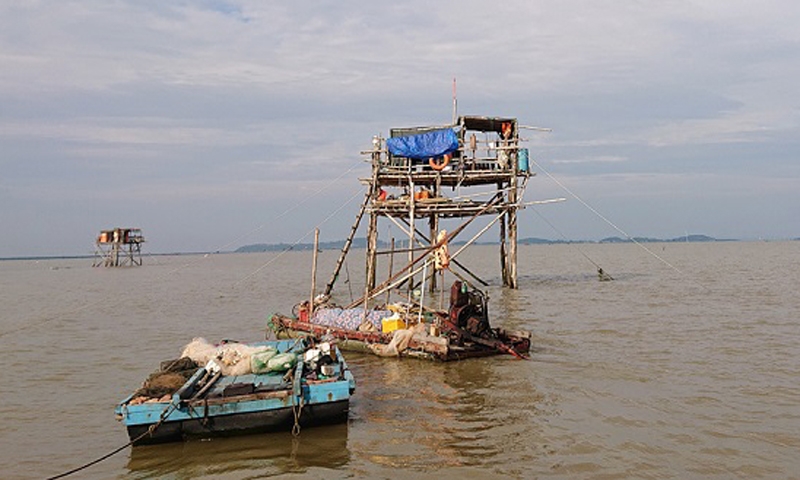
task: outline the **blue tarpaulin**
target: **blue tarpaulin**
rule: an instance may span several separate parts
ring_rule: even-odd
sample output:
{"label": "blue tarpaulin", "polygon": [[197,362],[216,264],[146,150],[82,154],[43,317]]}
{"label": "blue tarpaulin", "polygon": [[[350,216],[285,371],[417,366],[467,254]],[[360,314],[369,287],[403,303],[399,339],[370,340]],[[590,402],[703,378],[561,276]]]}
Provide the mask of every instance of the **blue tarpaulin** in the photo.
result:
{"label": "blue tarpaulin", "polygon": [[458,139],[454,129],[442,129],[415,135],[400,137],[388,138],[386,142],[391,155],[406,157],[414,159],[422,159],[426,160],[432,157],[438,157],[452,152],[458,149]]}

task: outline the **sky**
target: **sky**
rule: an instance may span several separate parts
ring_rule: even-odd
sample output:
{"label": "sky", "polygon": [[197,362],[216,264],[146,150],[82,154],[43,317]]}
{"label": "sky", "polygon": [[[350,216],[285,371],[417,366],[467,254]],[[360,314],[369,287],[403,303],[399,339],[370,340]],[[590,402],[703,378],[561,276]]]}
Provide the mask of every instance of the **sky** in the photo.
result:
{"label": "sky", "polygon": [[397,127],[448,123],[452,117],[453,78],[457,84],[458,114],[515,117],[522,124],[553,129],[523,133],[538,175],[527,184],[526,201],[566,197],[566,202],[531,207],[520,213],[520,236],[594,240],[622,234],[666,238],[698,233],[720,238],[779,239],[800,237],[800,28],[800,3],[788,0],[616,1],[564,0],[556,2],[532,1],[277,2],[247,1],[19,0],[0,3],[0,257],[92,254],[99,230],[117,227],[142,227],[150,253],[233,250],[245,244],[311,241],[314,226],[320,226],[322,241],[346,237],[364,191],[357,178],[370,174],[362,152],[370,148],[372,137]]}

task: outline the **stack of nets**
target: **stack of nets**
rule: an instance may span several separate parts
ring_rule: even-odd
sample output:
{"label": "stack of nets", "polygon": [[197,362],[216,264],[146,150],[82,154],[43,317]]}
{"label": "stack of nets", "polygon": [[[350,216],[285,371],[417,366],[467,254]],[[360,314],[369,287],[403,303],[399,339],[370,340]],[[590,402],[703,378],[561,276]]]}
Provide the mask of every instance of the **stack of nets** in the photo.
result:
{"label": "stack of nets", "polygon": [[134,393],[134,397],[129,404],[143,403],[154,400],[161,401],[169,401],[172,394],[176,392],[197,370],[199,366],[196,362],[187,357],[183,357],[176,360],[162,362],[160,369],[150,375],[140,388]]}

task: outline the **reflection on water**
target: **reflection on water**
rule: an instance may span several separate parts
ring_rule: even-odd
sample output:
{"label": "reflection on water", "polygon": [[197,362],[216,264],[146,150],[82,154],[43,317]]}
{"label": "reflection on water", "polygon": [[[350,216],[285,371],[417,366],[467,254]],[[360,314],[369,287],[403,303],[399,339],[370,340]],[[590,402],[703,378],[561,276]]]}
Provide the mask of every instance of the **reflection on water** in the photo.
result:
{"label": "reflection on water", "polygon": [[127,468],[131,474],[129,478],[143,479],[180,478],[239,478],[243,475],[274,476],[289,473],[304,474],[312,467],[337,469],[347,464],[351,457],[347,446],[348,436],[348,424],[341,424],[304,429],[298,438],[287,432],[190,441],[132,448]]}
{"label": "reflection on water", "polygon": [[365,443],[352,445],[354,450],[371,452],[369,461],[390,468],[402,467],[424,472],[446,467],[483,467],[500,474],[517,472],[520,462],[529,460],[537,449],[529,443],[537,435],[530,427],[554,412],[552,399],[539,392],[531,379],[522,375],[531,365],[509,357],[488,358],[442,364],[409,359],[399,361],[359,356],[350,359],[350,364],[361,385],[352,414],[356,423],[371,433]]}

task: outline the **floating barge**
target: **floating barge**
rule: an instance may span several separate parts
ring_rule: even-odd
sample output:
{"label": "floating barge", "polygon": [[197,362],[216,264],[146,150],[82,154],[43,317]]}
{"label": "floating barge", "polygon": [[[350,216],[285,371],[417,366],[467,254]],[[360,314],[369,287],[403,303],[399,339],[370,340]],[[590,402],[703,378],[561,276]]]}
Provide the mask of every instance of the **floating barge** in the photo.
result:
{"label": "floating barge", "polygon": [[421,313],[408,305],[396,304],[367,311],[360,309],[318,308],[309,321],[306,304],[299,306],[299,316],[273,314],[268,321],[268,328],[279,338],[335,338],[339,346],[344,350],[372,353],[381,356],[411,357],[445,362],[478,357],[507,354],[520,358],[527,358],[531,344],[531,333],[524,331],[513,331],[490,327],[485,297],[479,290],[467,291],[461,282],[455,282],[451,289],[451,306],[448,312],[436,311],[425,311]]}
{"label": "floating barge", "polygon": [[[305,340],[283,340],[249,344],[225,343],[215,346],[212,360],[198,367],[191,353],[178,360],[163,362],[159,371],[154,373],[139,390],[122,401],[115,409],[116,417],[126,426],[131,442],[135,445],[178,441],[193,437],[206,437],[288,430],[299,433],[299,428],[347,421],[350,397],[355,392],[355,381],[339,349],[330,344],[314,344]],[[270,367],[270,371],[258,373],[240,373],[244,370],[231,364],[248,361],[264,368],[272,359],[285,364]],[[158,389],[181,375],[189,378],[173,392],[164,394]],[[225,368],[236,369],[240,374],[226,374]],[[287,354],[296,360],[287,361]]]}

